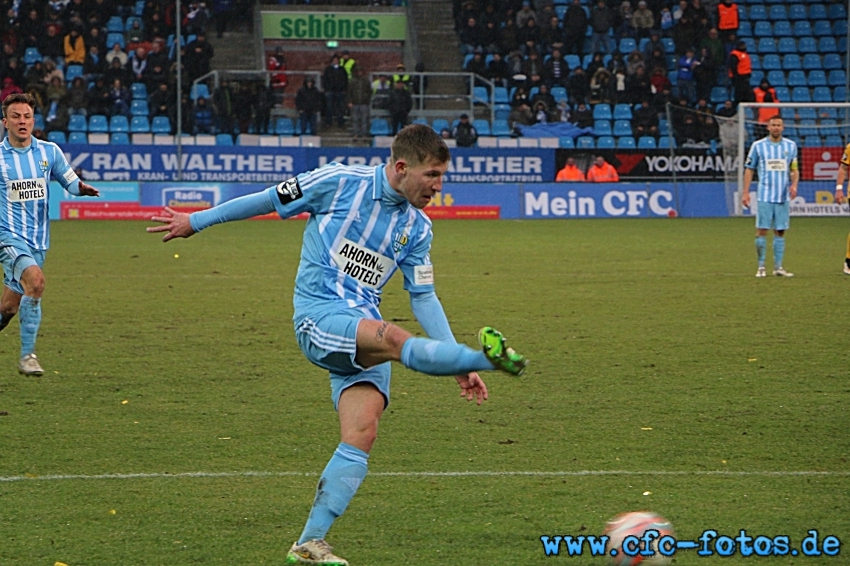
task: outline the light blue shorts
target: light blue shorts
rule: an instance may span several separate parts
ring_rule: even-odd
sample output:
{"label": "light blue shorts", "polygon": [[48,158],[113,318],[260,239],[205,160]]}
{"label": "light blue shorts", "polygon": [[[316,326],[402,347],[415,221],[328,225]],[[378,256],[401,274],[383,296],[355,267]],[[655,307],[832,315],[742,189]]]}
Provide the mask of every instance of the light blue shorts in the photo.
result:
{"label": "light blue shorts", "polygon": [[387,362],[368,368],[364,368],[356,363],[356,335],[359,322],[367,317],[360,309],[349,309],[321,315],[314,318],[306,317],[296,326],[296,339],[301,350],[312,363],[329,371],[330,375],[332,398],[336,410],[340,395],[346,389],[355,384],[364,382],[373,384],[384,397],[385,407],[389,405],[390,391],[391,363]]}
{"label": "light blue shorts", "polygon": [[4,273],[4,285],[23,296],[24,290],[20,283],[20,279],[24,270],[31,266],[36,265],[42,269],[44,262],[45,250],[33,250],[23,239],[7,233],[0,236],[0,263],[3,267]]}
{"label": "light blue shorts", "polygon": [[790,201],[787,200],[783,203],[774,203],[758,201],[757,205],[756,224],[756,229],[762,229],[787,230],[790,224]]}

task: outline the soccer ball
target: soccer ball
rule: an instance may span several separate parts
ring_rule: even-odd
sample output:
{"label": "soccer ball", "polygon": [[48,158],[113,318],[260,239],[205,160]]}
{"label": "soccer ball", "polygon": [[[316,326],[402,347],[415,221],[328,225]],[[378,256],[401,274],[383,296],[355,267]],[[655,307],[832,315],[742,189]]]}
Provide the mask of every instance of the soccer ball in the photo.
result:
{"label": "soccer ball", "polygon": [[[608,522],[603,533],[609,537],[606,549],[610,564],[617,566],[634,566],[640,564],[647,566],[659,566],[671,564],[672,558],[665,556],[658,552],[658,539],[668,535],[673,536],[672,525],[664,518],[654,513],[647,511],[620,514]],[[658,536],[654,538],[650,544],[650,548],[656,552],[653,556],[642,556],[639,552],[634,556],[630,556],[624,552],[622,546],[626,537],[632,536],[637,538],[637,545],[642,551],[646,547],[642,539],[645,530],[658,530]],[[629,548],[634,549],[636,545],[630,543]],[[616,549],[616,554],[611,553]]]}

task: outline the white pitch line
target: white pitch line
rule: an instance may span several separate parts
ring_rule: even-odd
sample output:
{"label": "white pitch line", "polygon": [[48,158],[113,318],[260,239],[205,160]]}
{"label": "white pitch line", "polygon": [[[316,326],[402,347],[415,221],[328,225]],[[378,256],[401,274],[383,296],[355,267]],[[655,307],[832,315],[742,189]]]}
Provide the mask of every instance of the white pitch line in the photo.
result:
{"label": "white pitch line", "polygon": [[[482,471],[450,472],[379,472],[369,473],[369,477],[518,477],[571,477],[594,476],[756,476],[769,477],[820,476],[835,477],[850,476],[850,471],[722,471],[636,471],[614,470],[586,470],[582,471]],[[303,472],[285,471],[279,472],[246,471],[242,472],[195,472],[173,473],[137,473],[85,475],[44,475],[0,476],[0,483],[31,481],[107,480],[206,478],[277,477],[315,477],[320,475],[316,472]]]}

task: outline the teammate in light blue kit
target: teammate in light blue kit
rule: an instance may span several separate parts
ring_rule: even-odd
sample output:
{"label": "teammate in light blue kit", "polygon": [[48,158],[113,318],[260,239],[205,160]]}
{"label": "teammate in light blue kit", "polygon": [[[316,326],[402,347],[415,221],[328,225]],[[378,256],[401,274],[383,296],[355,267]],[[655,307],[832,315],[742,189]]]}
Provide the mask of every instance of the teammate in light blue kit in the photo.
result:
{"label": "teammate in light blue kit", "polygon": [[[260,193],[238,198],[216,207],[189,215],[166,209],[166,215],[152,218],[164,225],[147,228],[149,232],[167,232],[162,240],[189,236],[216,223],[238,220],[275,211],[284,218],[309,211],[295,288],[294,321],[298,345],[309,360],[330,372],[332,396],[341,424],[341,441],[321,476],[313,507],[301,537],[293,544],[285,560],[290,564],[348,565],[347,561],[333,554],[324,537],[335,519],[343,513],[367,472],[367,460],[376,437],[379,420],[389,401],[390,361],[398,361],[412,369],[431,375],[454,375],[461,388],[461,395],[480,404],[489,394],[477,371],[498,369],[520,376],[528,360],[507,347],[501,334],[487,326],[478,333],[483,352],[456,343],[442,307],[434,291],[434,273],[429,254],[432,239],[431,222],[422,210],[440,190],[450,155],[442,139],[428,126],[414,125],[403,129],[394,140],[390,163],[379,167],[347,166],[333,163],[283,182]],[[430,339],[413,337],[408,331],[382,320],[378,307],[382,288],[397,269],[401,269],[413,312]]]}
{"label": "teammate in light blue kit", "polygon": [[45,281],[42,269],[45,255],[49,245],[49,226],[48,203],[49,183],[51,176],[73,195],[99,196],[98,190],[80,181],[66,160],[61,150],[54,143],[42,141],[33,137],[35,100],[28,94],[11,94],[2,102],[3,122],[8,134],[0,147],[0,259],[4,272],[4,287],[0,303],[0,330],[6,327],[14,316],[20,311],[21,356],[19,363],[19,372],[26,375],[42,375],[44,371],[35,354],[36,337],[41,321],[41,302]]}
{"label": "teammate in light blue kit", "polygon": [[765,277],[766,236],[769,229],[774,228],[773,250],[774,254],[774,266],[773,275],[778,276],[792,277],[793,273],[786,271],[783,267],[785,244],[784,233],[789,228],[790,214],[790,201],[796,197],[799,178],[799,172],[797,159],[798,151],[796,143],[782,136],[784,126],[782,118],[777,115],[768,120],[768,136],[755,142],[751,147],[745,164],[744,181],[742,189],[742,206],[749,209],[750,203],[749,188],[753,179],[753,171],[758,170],[756,224],[757,232],[755,241],[758,261],[757,277]]}

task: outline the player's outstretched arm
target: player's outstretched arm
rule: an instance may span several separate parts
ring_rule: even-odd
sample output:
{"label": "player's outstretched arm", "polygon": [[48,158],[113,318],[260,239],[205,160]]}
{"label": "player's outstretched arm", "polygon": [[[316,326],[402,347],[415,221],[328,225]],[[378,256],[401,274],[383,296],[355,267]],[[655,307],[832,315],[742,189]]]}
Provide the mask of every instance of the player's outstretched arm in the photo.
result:
{"label": "player's outstretched arm", "polygon": [[81,196],[99,197],[100,195],[99,191],[94,187],[80,180],[79,185],[79,191]]}
{"label": "player's outstretched arm", "polygon": [[475,371],[466,375],[460,375],[455,377],[461,389],[460,396],[465,398],[469,401],[475,400],[479,406],[484,401],[488,399],[488,392],[484,382]]}
{"label": "player's outstretched arm", "polygon": [[163,232],[168,232],[163,236],[162,241],[166,242],[174,238],[187,238],[195,233],[191,225],[189,214],[177,212],[168,207],[165,207],[163,215],[151,217],[152,221],[161,223],[163,225],[147,227],[146,231],[150,233]]}

